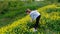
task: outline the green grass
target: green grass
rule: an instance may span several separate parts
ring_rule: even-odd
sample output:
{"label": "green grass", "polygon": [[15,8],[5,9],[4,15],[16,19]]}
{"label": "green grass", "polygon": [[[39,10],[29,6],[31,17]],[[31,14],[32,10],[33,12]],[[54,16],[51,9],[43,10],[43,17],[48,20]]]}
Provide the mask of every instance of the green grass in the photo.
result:
{"label": "green grass", "polygon": [[[32,27],[33,24],[35,24],[30,22],[30,18],[29,15],[28,15],[21,19],[19,19],[16,21],[12,22],[12,24],[8,24],[8,26],[3,26],[5,27],[0,28],[0,33],[3,34],[60,34],[60,26],[59,28],[60,24],[60,14],[59,16],[60,12],[59,13],[60,9],[60,8],[57,8],[57,6],[53,4],[54,5],[50,5],[43,7],[42,7],[37,10],[41,13],[42,17],[41,15],[41,20],[39,24],[38,31],[36,32],[31,31],[33,30],[33,28],[29,29],[30,25]],[[56,10],[55,11],[55,9],[56,9]],[[57,11],[57,9],[58,9],[58,10]]]}
{"label": "green grass", "polygon": [[[29,9],[34,10],[41,7],[48,5],[48,3],[42,2],[28,2],[16,1],[0,1],[0,28],[9,24],[13,24],[11,23],[19,19],[24,18],[24,16],[26,16],[25,10],[28,8],[31,8]],[[34,5],[34,3],[35,3],[35,4]]]}

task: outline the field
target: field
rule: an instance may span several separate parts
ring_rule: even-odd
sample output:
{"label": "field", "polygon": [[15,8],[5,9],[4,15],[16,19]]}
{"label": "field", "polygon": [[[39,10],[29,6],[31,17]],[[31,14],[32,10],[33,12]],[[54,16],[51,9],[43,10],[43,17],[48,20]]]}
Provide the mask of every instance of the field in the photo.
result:
{"label": "field", "polygon": [[[4,3],[3,1],[3,6],[1,3],[2,6],[0,10],[0,34],[60,34],[60,5],[54,4],[55,3],[51,4],[43,2],[38,2],[40,3],[34,2],[29,3],[31,2],[27,3],[29,2],[24,3],[26,2],[21,2],[17,1],[19,2],[15,1],[17,2],[12,2],[10,3],[10,2],[4,2],[6,3],[5,6],[7,6],[3,8],[4,4]],[[28,7],[29,8],[32,10],[37,9],[40,14],[41,12],[41,17],[39,25],[38,30],[37,32],[33,32],[33,28],[29,29],[31,27],[33,27],[34,21],[33,23],[29,21],[31,20],[29,19],[31,19],[29,15],[26,15],[25,11]],[[9,3],[9,4],[10,5],[6,4]],[[11,3],[15,3],[13,4],[11,4]],[[20,4],[19,5],[19,3],[20,3]],[[34,3],[35,3],[35,4],[34,5]],[[17,4],[17,5],[16,6],[16,4]],[[27,4],[28,4],[28,5],[27,6]],[[7,11],[7,9],[8,9],[8,10]],[[3,10],[3,11],[2,12],[2,10]]]}

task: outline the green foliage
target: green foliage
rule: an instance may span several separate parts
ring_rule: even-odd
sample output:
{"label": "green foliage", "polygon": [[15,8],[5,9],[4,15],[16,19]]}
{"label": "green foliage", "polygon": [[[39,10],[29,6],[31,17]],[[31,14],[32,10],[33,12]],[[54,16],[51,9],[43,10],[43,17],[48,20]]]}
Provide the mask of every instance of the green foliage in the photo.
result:
{"label": "green foliage", "polygon": [[[30,29],[30,27],[33,27],[34,24],[29,21],[30,19],[29,15],[17,21],[13,22],[12,24],[4,27],[3,27],[0,29],[0,33],[2,33],[2,34],[59,34],[60,31],[60,18],[59,18],[60,16],[59,15],[60,13],[59,13],[60,10],[57,10],[58,8],[56,8],[57,6],[56,5],[50,5],[40,8],[38,10],[41,13],[41,21],[40,20],[39,27],[38,27],[38,31],[37,32],[33,32],[33,28]],[[49,10],[50,11],[50,13],[47,10]],[[56,10],[54,10],[55,8]],[[49,9],[51,9],[49,10]],[[52,9],[53,8],[53,9]],[[51,11],[50,10],[51,10]]]}
{"label": "green foliage", "polygon": [[[53,5],[48,5],[49,3],[48,2],[41,1],[41,2],[22,2],[22,1],[0,1],[0,26],[1,28],[0,28],[0,34],[60,34],[60,27],[59,26],[60,26],[60,8],[59,5],[54,5],[54,4]],[[34,26],[34,23],[32,23],[30,22],[30,17],[29,16],[26,16],[26,14],[25,11],[27,8],[30,8],[32,10],[38,9],[38,11],[41,13],[41,20],[38,27],[38,31],[37,32],[33,32],[33,28],[32,27]],[[53,3],[55,1],[51,0],[52,2],[51,3]],[[47,7],[46,5],[48,5]],[[44,8],[43,6],[45,6]],[[26,17],[24,17],[25,15]],[[50,0],[49,0],[50,3]],[[5,26],[5,25],[7,25]],[[39,8],[39,9],[38,8]],[[21,19],[22,18],[22,19]],[[30,29],[31,28],[31,29]]]}
{"label": "green foliage", "polygon": [[[13,21],[23,18],[24,16],[26,16],[26,12],[25,11],[28,8],[32,10],[34,10],[40,7],[42,7],[49,4],[44,2],[0,1],[1,6],[0,6],[0,25],[1,25],[0,27],[4,26],[4,25],[11,24]],[[34,4],[35,3],[35,4]],[[7,19],[7,20],[6,20]],[[2,21],[1,20],[2,20]],[[5,23],[5,24],[4,24]],[[2,25],[1,24],[2,24]]]}

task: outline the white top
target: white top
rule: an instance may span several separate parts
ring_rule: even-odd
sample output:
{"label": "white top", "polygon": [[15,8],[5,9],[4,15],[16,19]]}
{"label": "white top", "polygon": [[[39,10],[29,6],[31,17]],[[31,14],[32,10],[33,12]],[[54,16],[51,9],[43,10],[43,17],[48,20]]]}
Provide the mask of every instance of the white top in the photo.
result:
{"label": "white top", "polygon": [[41,14],[36,10],[32,11],[31,10],[30,16],[32,19],[33,20],[34,20]]}

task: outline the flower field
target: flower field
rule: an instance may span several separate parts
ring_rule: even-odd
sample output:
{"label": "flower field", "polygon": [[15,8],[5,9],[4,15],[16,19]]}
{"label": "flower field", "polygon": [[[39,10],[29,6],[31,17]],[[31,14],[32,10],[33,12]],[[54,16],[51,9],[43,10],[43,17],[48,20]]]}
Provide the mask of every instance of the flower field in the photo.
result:
{"label": "flower field", "polygon": [[37,9],[41,14],[41,19],[39,20],[41,20],[39,24],[38,31],[37,32],[33,32],[33,28],[29,29],[31,27],[33,27],[33,23],[30,22],[30,18],[31,19],[28,14],[27,16],[26,14],[26,16],[22,18],[17,20],[17,21],[12,22],[12,24],[8,24],[7,26],[4,26],[0,28],[0,34],[60,34],[60,7],[58,8],[57,9],[57,5],[53,4],[52,5],[48,5]]}

